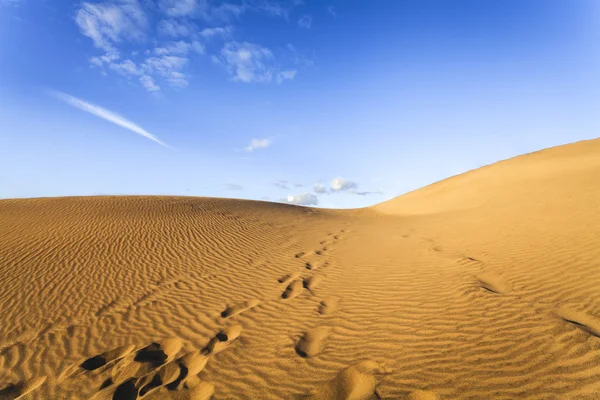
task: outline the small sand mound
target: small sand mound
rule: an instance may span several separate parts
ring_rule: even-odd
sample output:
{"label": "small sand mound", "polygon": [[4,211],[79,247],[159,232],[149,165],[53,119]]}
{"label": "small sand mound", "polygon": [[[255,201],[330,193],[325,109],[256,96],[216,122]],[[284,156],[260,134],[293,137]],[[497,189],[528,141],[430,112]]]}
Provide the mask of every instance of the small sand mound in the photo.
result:
{"label": "small sand mound", "polygon": [[224,329],[219,332],[211,339],[207,345],[203,350],[203,354],[208,355],[213,355],[218,353],[224,350],[230,346],[234,342],[238,339],[242,331],[241,325],[235,324],[237,325],[232,325]]}
{"label": "small sand mound", "polygon": [[211,399],[214,394],[215,390],[214,385],[206,382],[201,382],[194,386],[190,393],[189,400],[207,400]]}
{"label": "small sand mound", "polygon": [[488,273],[486,274],[481,274],[476,277],[481,287],[491,292],[498,294],[504,294],[509,293],[511,289],[510,285],[500,276]]}
{"label": "small sand mound", "polygon": [[260,300],[252,299],[235,305],[231,307],[226,308],[221,314],[221,318],[228,318],[242,313],[260,304]]}
{"label": "small sand mound", "polygon": [[166,338],[160,341],[153,343],[137,352],[135,359],[136,362],[148,362],[157,365],[161,365],[174,358],[181,349],[183,345],[181,339],[174,337],[170,338]]}
{"label": "small sand mound", "polygon": [[283,276],[278,279],[278,282],[282,284],[287,284],[291,281],[296,279],[301,275],[297,272],[293,272],[295,273],[288,274]]}
{"label": "small sand mound", "polygon": [[311,291],[315,289],[322,282],[323,278],[323,276],[319,275],[313,275],[303,280],[303,287]]}
{"label": "small sand mound", "polygon": [[600,337],[600,318],[589,314],[571,309],[567,307],[560,307],[555,313],[566,322],[573,324],[576,327],[596,337]]}
{"label": "small sand mound", "polygon": [[298,342],[295,347],[297,354],[304,358],[308,358],[313,357],[317,355],[321,352],[325,340],[329,334],[329,328],[325,327],[317,327],[305,333]]}
{"label": "small sand mound", "polygon": [[379,396],[376,392],[377,383],[376,374],[385,373],[390,372],[374,361],[364,361],[347,368],[343,370],[331,381],[325,384],[316,390],[311,394],[310,399],[319,400],[370,400],[375,396]]}
{"label": "small sand mound", "polygon": [[407,397],[405,398],[408,400],[440,400],[440,398],[436,393],[428,391],[420,390],[416,390],[410,393],[409,393]]}
{"label": "small sand mound", "polygon": [[322,315],[328,315],[336,311],[338,307],[339,302],[339,298],[337,297],[328,297],[320,302],[318,309],[318,312]]}
{"label": "small sand mound", "polygon": [[282,299],[291,299],[296,297],[301,294],[301,293],[303,289],[303,281],[301,280],[295,280],[289,284],[285,290],[281,295]]}

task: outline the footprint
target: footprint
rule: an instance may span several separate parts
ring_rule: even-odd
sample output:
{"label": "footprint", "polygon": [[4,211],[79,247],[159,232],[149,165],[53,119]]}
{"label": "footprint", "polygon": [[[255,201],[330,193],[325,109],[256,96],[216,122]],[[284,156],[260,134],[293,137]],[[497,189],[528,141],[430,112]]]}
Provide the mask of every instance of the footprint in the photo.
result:
{"label": "footprint", "polygon": [[250,309],[256,306],[260,303],[260,300],[252,299],[235,305],[231,307],[226,308],[222,313],[221,311],[221,317],[225,319],[234,316]]}
{"label": "footprint", "polygon": [[300,356],[304,358],[308,358],[313,357],[317,355],[322,351],[323,343],[329,335],[329,328],[325,327],[317,327],[305,333],[298,342],[295,347],[296,353]]}
{"label": "footprint", "polygon": [[214,385],[207,382],[200,382],[191,389],[189,400],[207,400],[211,399],[214,394],[215,390]]}
{"label": "footprint", "polygon": [[305,264],[305,268],[308,270],[315,270],[320,269],[327,266],[330,263],[327,261],[321,261],[323,262],[312,263],[308,262]]}
{"label": "footprint", "polygon": [[556,315],[563,319],[566,322],[568,322],[574,325],[578,328],[588,333],[593,336],[600,337],[600,318],[591,315],[586,313],[573,310],[565,307],[561,307],[556,311]]}
{"label": "footprint", "polygon": [[[137,399],[139,391],[136,385],[137,380],[134,377],[121,384],[111,391],[112,390],[108,390],[103,396],[100,392],[97,397],[94,397],[94,400],[98,399],[108,399],[112,398],[114,400],[133,400]],[[111,395],[112,393],[112,397],[108,397]]]}
{"label": "footprint", "polygon": [[320,275],[314,275],[303,280],[303,287],[311,291],[315,289],[321,282],[324,278]]}
{"label": "footprint", "polygon": [[46,376],[42,376],[44,377],[35,378],[28,381],[21,381],[17,383],[11,384],[4,388],[0,390],[0,400],[14,400],[22,398],[36,389],[42,385],[46,380]]}
{"label": "footprint", "polygon": [[303,281],[298,279],[290,283],[282,294],[281,297],[284,299],[290,299],[296,297],[302,292],[303,288]]}
{"label": "footprint", "polygon": [[181,349],[183,345],[182,339],[175,337],[169,337],[153,343],[137,352],[134,360],[138,362],[149,363],[156,365],[161,365],[174,358]]}
{"label": "footprint", "polygon": [[115,384],[119,385],[131,378],[138,378],[148,374],[156,369],[156,364],[149,362],[141,362],[135,361],[136,354],[126,357],[114,366],[111,371],[111,378],[102,385],[107,386]]}
{"label": "footprint", "polygon": [[318,255],[322,255],[323,253],[323,251],[321,250],[315,250],[315,254]]}
{"label": "footprint", "polygon": [[228,327],[218,333],[213,337],[202,351],[203,355],[213,355],[218,353],[224,350],[231,345],[234,341],[238,339],[241,333],[242,329],[241,325],[236,324]]}
{"label": "footprint", "polygon": [[174,390],[183,385],[191,378],[199,374],[204,368],[206,366],[209,359],[206,355],[204,355],[199,351],[194,351],[186,354],[177,361],[180,367],[180,375],[176,380],[167,385],[168,390]]}
{"label": "footprint", "polygon": [[338,305],[339,301],[339,298],[335,297],[328,297],[320,302],[318,309],[318,312],[322,315],[327,315],[332,313],[337,310]]}
{"label": "footprint", "polygon": [[331,381],[319,387],[308,398],[316,400],[361,399],[381,398],[377,391],[377,383],[376,374],[386,373],[390,373],[391,371],[383,367],[374,361],[364,361],[347,368],[343,370]]}
{"label": "footprint", "polygon": [[172,383],[178,379],[181,373],[181,368],[178,362],[171,362],[161,367],[156,373],[145,376],[139,380],[136,386],[140,388],[139,393],[140,397],[142,397]]}
{"label": "footprint", "polygon": [[108,364],[115,363],[129,355],[135,349],[135,345],[126,345],[128,346],[123,346],[110,351],[105,352],[85,360],[68,368],[59,375],[58,380],[59,382],[63,380],[86,372],[87,371],[94,371]]}
{"label": "footprint", "polygon": [[[295,272],[295,273],[288,274],[278,279],[278,282],[281,283],[287,283],[299,277],[300,274]],[[309,264],[308,262],[307,264]]]}
{"label": "footprint", "polygon": [[295,253],[295,258],[300,258],[304,256],[305,254],[305,252],[300,252],[296,254]]}
{"label": "footprint", "polygon": [[500,276],[492,274],[479,274],[476,278],[479,282],[480,286],[484,289],[497,294],[504,294],[509,293],[511,289],[510,285],[506,283],[504,279]]}
{"label": "footprint", "polygon": [[126,346],[123,346],[113,350],[101,354],[90,358],[81,363],[80,367],[88,371],[92,371],[97,369],[112,362],[117,361],[123,358],[129,354],[135,349],[135,345],[130,345]]}
{"label": "footprint", "polygon": [[408,394],[407,399],[408,400],[438,400],[441,398],[435,393],[430,391],[416,390]]}

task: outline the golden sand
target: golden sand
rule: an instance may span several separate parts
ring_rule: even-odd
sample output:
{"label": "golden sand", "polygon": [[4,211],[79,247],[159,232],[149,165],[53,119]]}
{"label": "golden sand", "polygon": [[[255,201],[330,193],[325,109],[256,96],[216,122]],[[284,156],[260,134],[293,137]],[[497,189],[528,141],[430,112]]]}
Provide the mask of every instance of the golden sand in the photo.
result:
{"label": "golden sand", "polygon": [[1,200],[0,209],[0,399],[127,399],[138,393],[149,399],[446,399],[600,399],[600,139],[553,148],[507,160],[430,185],[377,206],[358,210],[321,210],[266,202],[184,197],[87,197]]}

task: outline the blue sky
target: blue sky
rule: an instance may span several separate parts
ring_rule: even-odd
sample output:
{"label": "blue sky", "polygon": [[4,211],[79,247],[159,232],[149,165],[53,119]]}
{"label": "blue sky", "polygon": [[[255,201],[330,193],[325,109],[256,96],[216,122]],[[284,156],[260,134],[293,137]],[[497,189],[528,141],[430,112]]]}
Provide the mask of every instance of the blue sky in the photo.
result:
{"label": "blue sky", "polygon": [[453,175],[522,153],[598,136],[600,96],[600,3],[593,0],[556,1],[552,0],[230,0],[112,0],[100,1],[0,0],[0,198],[108,194],[164,194],[248,198],[342,208],[368,206]]}

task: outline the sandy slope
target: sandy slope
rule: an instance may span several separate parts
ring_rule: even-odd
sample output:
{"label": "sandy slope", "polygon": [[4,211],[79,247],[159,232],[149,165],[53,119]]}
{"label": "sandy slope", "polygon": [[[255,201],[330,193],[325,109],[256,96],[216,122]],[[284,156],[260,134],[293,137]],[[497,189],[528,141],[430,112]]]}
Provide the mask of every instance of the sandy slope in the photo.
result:
{"label": "sandy slope", "polygon": [[0,400],[27,392],[30,399],[127,398],[128,392],[143,388],[145,398],[202,399],[214,392],[214,399],[292,399],[296,398],[409,399],[600,399],[600,140],[550,149],[494,164],[435,184],[369,209],[346,211],[315,210],[268,203],[202,198],[130,197],[0,200]]}

